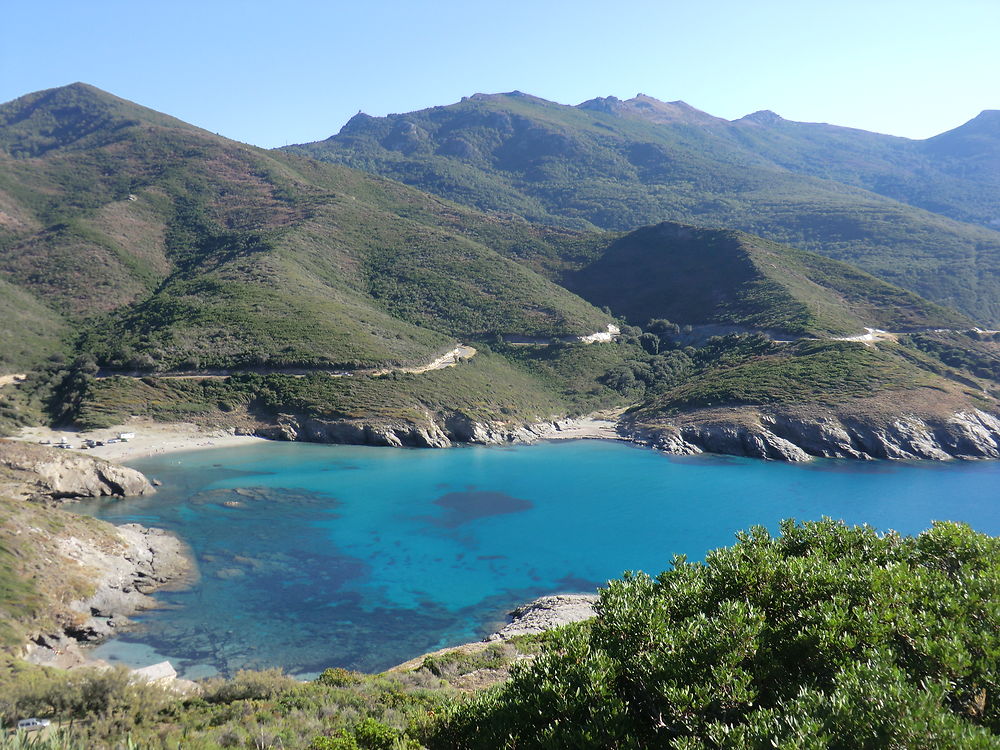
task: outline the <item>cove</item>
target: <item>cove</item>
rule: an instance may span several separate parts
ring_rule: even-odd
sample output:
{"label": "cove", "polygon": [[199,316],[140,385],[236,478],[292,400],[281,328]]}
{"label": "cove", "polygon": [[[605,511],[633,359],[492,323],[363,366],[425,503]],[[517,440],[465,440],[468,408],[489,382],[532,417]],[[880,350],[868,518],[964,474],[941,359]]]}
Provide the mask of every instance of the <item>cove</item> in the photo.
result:
{"label": "cove", "polygon": [[964,521],[978,531],[1000,535],[1000,462],[906,463],[817,460],[806,466],[718,456],[675,458],[618,442],[583,440],[510,447],[469,447],[429,450],[277,443],[167,455],[129,464],[164,483],[157,494],[144,498],[85,504],[79,509],[114,523],[136,522],[175,531],[192,547],[201,577],[190,589],[157,594],[164,607],[139,616],[137,628],[95,649],[94,656],[137,666],[168,658],[183,676],[194,677],[276,666],[305,677],[332,666],[376,672],[428,651],[481,638],[501,624],[510,608],[545,593],[591,591],[630,569],[659,573],[676,553],[700,560],[709,549],[733,543],[735,532],[760,523],[773,531],[781,519],[813,520],[824,516],[916,534],[936,520]]}

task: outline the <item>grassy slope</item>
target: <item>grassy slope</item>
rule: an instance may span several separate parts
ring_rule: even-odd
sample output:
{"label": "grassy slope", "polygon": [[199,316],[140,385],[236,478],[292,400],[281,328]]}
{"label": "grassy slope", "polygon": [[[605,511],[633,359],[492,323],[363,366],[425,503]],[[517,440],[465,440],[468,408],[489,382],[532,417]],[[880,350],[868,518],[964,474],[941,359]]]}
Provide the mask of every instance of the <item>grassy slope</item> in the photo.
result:
{"label": "grassy slope", "polygon": [[960,127],[926,140],[917,141],[824,124],[794,122],[772,117],[748,117],[726,126],[731,136],[752,151],[791,171],[859,187],[911,205],[961,221],[989,226],[997,217],[997,205],[1000,200],[1000,117],[996,111],[987,111]]}
{"label": "grassy slope", "polygon": [[737,409],[742,407],[791,408],[814,414],[816,410],[831,409],[844,416],[867,414],[886,416],[914,413],[938,417],[946,416],[958,409],[971,407],[997,412],[1000,407],[1000,380],[973,376],[972,368],[952,366],[909,345],[881,342],[874,347],[855,342],[803,341],[792,344],[774,345],[763,351],[733,351],[715,360],[702,360],[702,367],[683,383],[652,394],[645,402],[631,410],[630,417],[639,423],[654,423],[663,418],[704,409]]}
{"label": "grassy slope", "polygon": [[0,375],[16,372],[22,372],[37,365],[46,355],[61,350],[69,328],[59,315],[44,305],[29,293],[0,278],[0,357]]}
{"label": "grassy slope", "polygon": [[326,419],[402,419],[423,424],[431,416],[445,416],[459,411],[476,420],[527,423],[548,420],[567,414],[587,413],[600,408],[625,405],[622,396],[598,382],[605,372],[634,350],[630,347],[590,347],[582,346],[560,347],[558,353],[546,350],[542,356],[550,365],[538,365],[529,352],[520,362],[484,350],[461,366],[415,375],[331,378],[321,373],[305,377],[247,374],[224,379],[187,380],[110,378],[92,382],[77,418],[85,426],[117,425],[132,415],[147,416],[160,421],[192,421],[209,424],[225,424],[242,419],[270,421],[279,413],[307,414]]}
{"label": "grassy slope", "polygon": [[479,208],[515,212],[533,220],[580,228],[628,229],[669,219],[711,227],[734,227],[855,264],[883,278],[985,321],[1000,321],[1000,233],[969,225],[833,180],[800,173],[749,147],[725,128],[696,121],[666,124],[559,105],[520,94],[467,99],[455,105],[379,119],[358,115],[333,139],[289,148],[298,152],[379,173]]}
{"label": "grassy slope", "polygon": [[891,330],[967,326],[968,319],[842,263],[804,251],[800,251],[739,232],[702,229],[667,223],[634,231],[611,244],[599,259],[579,270],[565,274],[565,285],[596,305],[605,305],[635,323],[642,324],[653,318],[665,318],[680,324],[727,324],[815,335],[858,333],[867,325]]}

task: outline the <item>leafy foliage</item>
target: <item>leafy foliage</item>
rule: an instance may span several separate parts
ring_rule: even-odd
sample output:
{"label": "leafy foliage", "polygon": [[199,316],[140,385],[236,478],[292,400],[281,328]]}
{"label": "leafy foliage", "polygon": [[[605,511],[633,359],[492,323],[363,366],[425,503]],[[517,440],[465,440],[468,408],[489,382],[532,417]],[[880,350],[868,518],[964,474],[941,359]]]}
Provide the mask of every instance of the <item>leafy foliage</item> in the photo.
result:
{"label": "leafy foliage", "polygon": [[759,526],[738,535],[736,546],[709,552],[703,564],[676,557],[670,569],[655,578],[633,573],[603,589],[592,627],[571,627],[534,662],[519,669],[509,683],[454,707],[436,731],[431,748],[572,747],[766,748],[995,747],[1000,728],[1000,671],[1000,608],[1000,542],[959,524],[940,523],[914,539],[825,520],[799,525],[783,521],[778,538]]}

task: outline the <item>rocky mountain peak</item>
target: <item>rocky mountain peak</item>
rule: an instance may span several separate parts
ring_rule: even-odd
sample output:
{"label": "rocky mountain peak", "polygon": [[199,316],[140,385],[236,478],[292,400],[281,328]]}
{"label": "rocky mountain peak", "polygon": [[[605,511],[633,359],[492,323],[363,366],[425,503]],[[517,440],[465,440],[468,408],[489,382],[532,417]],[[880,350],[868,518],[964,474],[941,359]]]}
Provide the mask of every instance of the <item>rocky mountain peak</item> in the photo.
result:
{"label": "rocky mountain peak", "polygon": [[763,125],[772,125],[777,123],[784,122],[784,118],[770,110],[759,110],[741,118],[736,122],[748,122]]}

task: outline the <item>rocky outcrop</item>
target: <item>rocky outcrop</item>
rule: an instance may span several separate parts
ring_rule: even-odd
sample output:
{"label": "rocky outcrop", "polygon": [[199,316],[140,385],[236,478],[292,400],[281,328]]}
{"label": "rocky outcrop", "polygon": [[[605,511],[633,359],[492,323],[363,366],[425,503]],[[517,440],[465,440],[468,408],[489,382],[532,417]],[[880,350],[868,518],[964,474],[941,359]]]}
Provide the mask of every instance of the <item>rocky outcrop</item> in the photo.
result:
{"label": "rocky outcrop", "polygon": [[510,623],[488,637],[487,641],[505,640],[516,636],[536,634],[564,625],[589,619],[597,615],[594,606],[599,597],[595,594],[561,594],[541,597],[512,611],[510,615],[512,619]]}
{"label": "rocky outcrop", "polygon": [[193,571],[192,559],[182,541],[165,531],[132,524],[115,527],[107,523],[68,512],[44,502],[107,495],[140,495],[155,491],[142,473],[85,455],[13,441],[0,441],[0,493],[6,513],[0,519],[0,535],[8,541],[16,559],[23,563],[19,574],[31,577],[40,601],[37,611],[19,618],[30,638],[24,656],[34,662],[68,668],[86,662],[78,644],[101,640],[127,624],[130,614],[156,606],[149,593],[164,586],[186,584]]}
{"label": "rocky outcrop", "polygon": [[928,459],[932,460],[1000,458],[1000,418],[979,410],[966,410],[943,417],[908,415],[849,415],[829,414],[812,416],[794,412],[765,412],[757,410],[732,410],[728,413],[712,413],[679,416],[676,421],[653,424],[624,423],[620,430],[632,440],[675,455],[687,455],[706,452],[791,461],[804,461],[814,457],[868,459]]}
{"label": "rocky outcrop", "polygon": [[151,493],[155,491],[149,481],[140,472],[99,459],[64,450],[60,450],[10,441],[0,441],[0,468],[19,475],[23,480],[21,484],[28,494],[36,498],[60,500],[84,497],[113,496],[137,496]]}
{"label": "rocky outcrop", "polygon": [[672,425],[627,429],[626,434],[634,441],[674,455],[690,455],[706,452],[790,461],[807,461],[810,456],[790,440],[780,437],[762,425],[753,427],[741,424],[721,423],[689,423],[676,426]]}
{"label": "rocky outcrop", "polygon": [[421,419],[413,421],[397,419],[324,419],[302,415],[280,414],[274,426],[259,428],[254,433],[265,438],[311,442],[399,447],[425,447],[440,448],[449,447],[456,443],[490,444],[531,443],[557,432],[572,424],[572,420],[521,424],[501,422],[477,421],[459,411],[444,415],[424,414]]}
{"label": "rocky outcrop", "polygon": [[52,632],[36,634],[26,648],[25,658],[32,662],[57,666],[73,666],[85,660],[78,644],[103,640],[129,624],[129,617],[137,612],[155,607],[157,602],[148,594],[164,587],[185,585],[191,582],[193,571],[192,559],[185,545],[176,537],[163,530],[132,524],[115,527],[117,539],[109,546],[95,544],[92,540],[71,536],[57,538],[58,553],[66,565],[75,566],[91,575],[94,586],[93,593],[87,598],[69,603],[58,618],[62,628]]}

